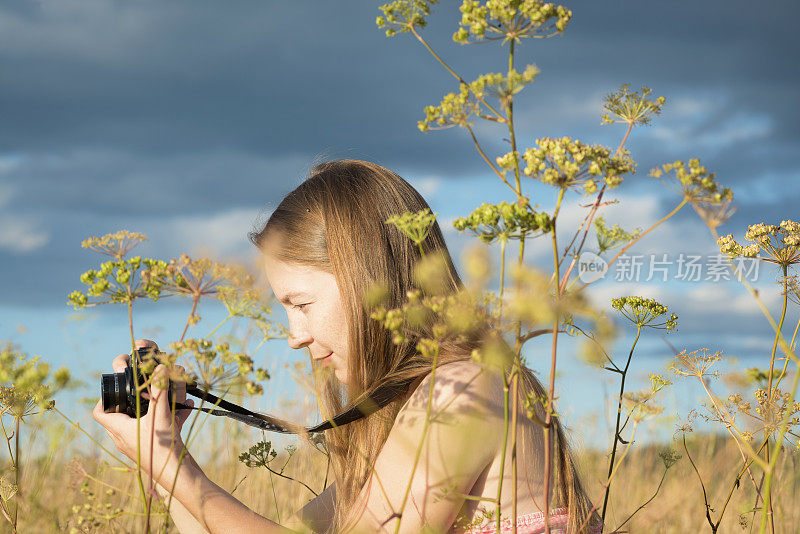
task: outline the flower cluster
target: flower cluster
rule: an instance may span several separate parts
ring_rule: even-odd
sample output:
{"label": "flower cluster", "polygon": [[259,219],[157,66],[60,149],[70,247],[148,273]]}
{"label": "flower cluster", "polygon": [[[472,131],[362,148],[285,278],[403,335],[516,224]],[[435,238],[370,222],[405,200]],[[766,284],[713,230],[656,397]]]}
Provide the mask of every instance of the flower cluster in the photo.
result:
{"label": "flower cluster", "polygon": [[795,441],[800,437],[794,429],[800,424],[800,402],[796,402],[789,392],[784,392],[773,386],[771,399],[766,388],[758,388],[754,391],[755,407],[749,402],[744,400],[740,394],[736,393],[729,396],[728,401],[741,413],[747,416],[759,425],[758,431],[763,431],[765,435],[772,435],[777,433],[785,418],[787,422],[787,435],[795,437]]}
{"label": "flower cluster", "polygon": [[151,285],[160,287],[164,295],[206,296],[215,294],[220,286],[224,284],[238,286],[250,286],[253,282],[252,277],[240,266],[222,264],[206,258],[193,259],[183,253],[179,258],[172,259],[169,263],[159,262],[142,273],[142,277]]}
{"label": "flower cluster", "polygon": [[[91,490],[88,480],[81,483],[80,492],[84,499],[83,505],[73,505],[72,510],[74,517],[75,525],[70,529],[70,533],[97,532],[108,531],[105,529],[116,530],[112,524],[113,520],[121,516],[125,513],[122,508],[113,505],[109,502],[103,502],[103,499],[98,499],[98,494]],[[104,491],[105,498],[114,497],[117,493],[115,489],[109,488]]]}
{"label": "flower cluster", "polygon": [[642,391],[630,392],[624,393],[622,397],[622,403],[628,413],[630,418],[637,422],[641,422],[663,413],[664,407],[654,403],[650,402],[655,396],[654,392],[647,390]]}
{"label": "flower cluster", "polygon": [[[642,391],[624,393],[622,399],[622,403],[634,421],[640,422],[660,414],[665,408],[650,401],[655,398],[656,394],[667,386],[673,383],[661,375],[651,373],[649,376],[650,389],[640,390]],[[668,469],[671,464],[667,466],[667,459],[661,458],[665,460],[665,465]]]}
{"label": "flower cluster", "polygon": [[467,84],[462,83],[458,94],[452,92],[445,95],[438,106],[428,106],[424,107],[425,119],[418,121],[418,129],[423,132],[448,128],[454,126],[466,127],[472,124],[469,118],[480,113],[480,103],[470,91]]}
{"label": "flower cluster", "polygon": [[453,224],[456,229],[463,232],[470,232],[477,236],[481,241],[488,244],[496,240],[506,242],[511,239],[521,239],[535,232],[548,233],[552,228],[552,222],[547,212],[540,212],[521,206],[517,203],[511,203],[504,201],[498,204],[483,203],[468,216],[457,218]]}
{"label": "flower cluster", "polygon": [[652,169],[649,174],[652,178],[660,178],[664,175],[674,171],[674,180],[677,184],[679,190],[686,200],[694,204],[706,205],[711,204],[719,204],[731,201],[733,197],[733,193],[729,188],[720,186],[715,180],[715,173],[709,173],[705,167],[701,165],[698,158],[689,159],[688,168],[685,162],[681,160]]}
{"label": "flower cluster", "polygon": [[[248,393],[254,395],[263,393],[263,387],[256,382],[266,380],[269,376],[266,370],[262,368],[255,368],[252,358],[243,352],[233,352],[227,342],[216,344],[207,339],[189,339],[185,341],[170,343],[170,349],[173,353],[169,355],[170,361],[177,361],[178,357],[190,355],[185,366],[189,375],[183,379],[201,383],[199,387],[208,388],[227,388],[237,384],[243,384]],[[181,377],[169,377],[174,380]]]}
{"label": "flower cluster", "polygon": [[80,245],[84,248],[88,248],[101,254],[106,255],[118,260],[125,256],[131,250],[143,241],[147,241],[147,237],[144,234],[122,230],[117,232],[98,237],[91,237],[84,240]]}
{"label": "flower cluster", "polygon": [[721,252],[733,257],[741,256],[746,257],[755,257],[762,251],[766,252],[769,257],[761,257],[765,261],[787,267],[800,262],[800,223],[790,220],[784,220],[778,225],[770,225],[759,223],[748,227],[745,237],[751,244],[744,246],[734,240],[732,234],[720,237],[717,242],[720,247]]}
{"label": "flower cluster", "polygon": [[277,457],[277,451],[273,449],[270,441],[263,441],[263,440],[250,447],[248,451],[243,452],[239,455],[238,460],[250,468],[261,467],[268,467],[271,462]]}
{"label": "flower cluster", "polygon": [[48,410],[53,406],[52,395],[69,384],[71,377],[67,368],[63,367],[56,371],[49,382],[50,368],[48,364],[40,361],[38,357],[31,358],[27,354],[20,352],[16,346],[10,343],[0,343],[0,415],[8,413],[14,417],[20,419],[38,412],[36,410]]}
{"label": "flower cluster", "polygon": [[469,119],[474,115],[498,122],[503,122],[500,118],[484,116],[481,112],[480,102],[486,104],[486,98],[495,98],[505,110],[511,102],[514,95],[518,93],[527,85],[533,81],[540,71],[534,64],[527,66],[522,73],[512,68],[507,74],[495,73],[484,74],[468,84],[461,82],[459,93],[447,93],[438,106],[426,106],[424,110],[426,116],[424,120],[418,122],[418,128],[423,132],[433,129],[442,129],[454,126],[466,127],[472,124]]}
{"label": "flower cluster", "polygon": [[702,380],[706,377],[719,377],[719,371],[710,371],[714,364],[722,359],[720,350],[709,355],[709,348],[703,348],[689,352],[685,349],[676,355],[676,361],[672,364],[670,368],[676,375],[686,377],[692,376]]}
{"label": "flower cluster", "polygon": [[125,259],[116,259],[102,263],[98,269],[89,269],[80,276],[80,281],[89,288],[85,293],[78,290],[71,292],[68,296],[68,302],[76,309],[109,303],[118,303],[131,302],[139,298],[151,298],[156,302],[161,295],[162,286],[159,280],[152,281],[141,276],[144,271],[167,266],[165,261],[136,257]]}
{"label": "flower cluster", "polygon": [[596,235],[598,246],[598,255],[606,251],[615,248],[636,238],[641,234],[641,228],[637,229],[631,232],[626,232],[617,224],[610,228],[606,226],[603,216],[597,216],[594,220]]}
{"label": "flower cluster", "polygon": [[620,312],[628,319],[640,328],[647,327],[671,331],[676,329],[678,316],[673,312],[669,318],[658,320],[669,312],[667,306],[659,303],[653,299],[636,296],[628,296],[612,299],[612,307]]}
{"label": "flower cluster", "polygon": [[[653,91],[643,85],[640,96],[639,91],[629,92],[629,83],[621,86],[621,90],[605,95],[603,108],[609,112],[601,115],[602,124],[612,124],[618,122],[622,122],[633,125],[646,125],[650,123],[652,116],[660,114],[666,99],[662,96],[652,100],[649,96]],[[610,115],[617,117],[612,119]]]}
{"label": "flower cluster", "polygon": [[459,30],[453,35],[453,41],[463,44],[502,39],[503,43],[512,40],[519,43],[521,38],[543,38],[550,37],[564,31],[573,13],[566,7],[534,0],[489,0],[482,4],[479,0],[463,0],[460,10],[462,14]]}
{"label": "flower cluster", "polygon": [[[415,273],[418,283],[423,289],[415,288],[407,292],[405,301],[401,307],[388,308],[382,303],[375,305],[370,317],[379,322],[391,333],[393,344],[415,343],[417,349],[423,356],[432,357],[440,341],[451,339],[465,340],[480,329],[487,319],[487,312],[468,290],[433,294],[423,288],[434,285],[431,280],[421,280],[428,275],[437,280],[442,276],[438,273]],[[444,266],[432,256],[421,263],[431,264],[429,270],[437,269],[444,271]]]}
{"label": "flower cluster", "polygon": [[413,27],[423,28],[428,22],[424,19],[430,14],[431,6],[438,4],[438,0],[396,0],[378,7],[383,14],[377,17],[376,23],[379,28],[386,28],[386,36],[390,37],[400,33],[405,33],[410,32]]}
{"label": "flower cluster", "polygon": [[436,219],[437,214],[429,212],[431,210],[427,208],[416,213],[407,212],[400,215],[392,215],[385,223],[391,224],[397,227],[399,231],[411,239],[419,247],[426,238]]}
{"label": "flower cluster", "polygon": [[623,148],[621,156],[612,156],[609,148],[598,145],[590,146],[565,136],[559,139],[545,137],[537,140],[537,148],[528,148],[522,156],[527,163],[524,174],[561,188],[574,188],[583,187],[585,194],[596,193],[598,180],[603,180],[610,189],[620,184],[625,174],[635,171],[635,163],[627,156],[629,152]]}

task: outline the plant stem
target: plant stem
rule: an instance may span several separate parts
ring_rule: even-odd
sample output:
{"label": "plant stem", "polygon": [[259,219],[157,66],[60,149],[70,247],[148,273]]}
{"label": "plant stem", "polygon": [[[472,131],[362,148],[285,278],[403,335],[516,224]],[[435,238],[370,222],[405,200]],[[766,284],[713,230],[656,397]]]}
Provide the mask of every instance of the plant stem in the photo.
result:
{"label": "plant stem", "polygon": [[[135,392],[136,402],[136,477],[140,492],[140,496],[146,513],[148,512],[147,507],[148,500],[144,488],[143,480],[141,472],[141,454],[140,441],[141,431],[140,427],[141,413],[141,400],[139,387],[137,387]],[[133,326],[132,305],[132,293],[128,285],[128,296],[127,305],[131,343],[131,361],[134,376],[138,376],[138,359],[136,355],[135,339]],[[145,532],[149,534],[149,519],[145,527]]]}
{"label": "plant stem", "polygon": [[20,474],[22,466],[20,454],[20,418],[15,416],[15,433],[14,437],[15,445],[15,475],[16,497],[15,502],[17,503],[14,509],[13,522],[12,526],[16,529],[17,525],[19,505],[21,495],[20,480]]}
{"label": "plant stem", "polygon": [[[560,317],[556,312],[553,322],[553,331],[551,361],[547,402],[545,418],[544,439],[545,446],[544,463],[544,507],[545,533],[550,534],[550,522],[549,511],[550,503],[552,459],[552,418],[554,398],[557,349]],[[559,191],[553,216],[551,233],[554,261],[555,298],[557,303],[560,298],[559,269],[559,259],[557,239],[557,218],[566,190],[562,187]]]}
{"label": "plant stem", "polygon": [[193,297],[193,302],[191,311],[184,328],[179,341],[183,343],[184,339],[196,310],[199,301],[200,295],[196,294]]}
{"label": "plant stem", "polygon": [[[616,259],[651,231],[674,215],[689,201],[685,197],[674,209],[629,243],[620,250],[607,264],[610,267]],[[594,281],[585,282],[579,289],[581,290]]]}
{"label": "plant stem", "polygon": [[491,111],[495,114],[499,122],[505,122],[505,118],[490,105],[486,101],[482,96],[480,97],[474,93],[467,82],[460,76],[446,63],[440,57],[430,46],[421,35],[417,32],[415,27],[410,25],[410,30],[413,34],[434,57],[440,64],[462,84],[465,84],[473,95]]}
{"label": "plant stem", "polygon": [[509,419],[509,377],[506,376],[506,373],[502,373],[503,378],[504,402],[504,423],[503,438],[501,450],[500,470],[498,480],[498,488],[497,497],[495,502],[496,506],[496,526],[497,532],[501,532],[501,514],[502,516],[501,501],[504,478],[505,460],[508,441]]}
{"label": "plant stem", "polygon": [[412,466],[409,480],[398,512],[399,516],[397,524],[395,528],[395,534],[398,534],[402,520],[402,516],[411,488],[414,477],[414,474],[420,459],[427,432],[430,424],[435,382],[435,374],[439,351],[438,345],[434,351],[430,376],[431,378],[429,390],[429,396],[426,409],[426,414],[422,432],[422,436],[416,450],[415,457]]}
{"label": "plant stem", "polygon": [[637,333],[629,353],[625,367],[621,372],[620,391],[619,389],[618,405],[612,449],[609,465],[608,474],[609,478],[605,490],[604,500],[601,517],[601,520],[604,524],[610,492],[610,487],[611,483],[610,479],[613,470],[617,447],[618,442],[622,441],[620,434],[621,431],[620,426],[621,418],[622,400],[624,393],[624,389],[626,377],[632,357],[634,351],[641,333],[641,326],[637,326]]}

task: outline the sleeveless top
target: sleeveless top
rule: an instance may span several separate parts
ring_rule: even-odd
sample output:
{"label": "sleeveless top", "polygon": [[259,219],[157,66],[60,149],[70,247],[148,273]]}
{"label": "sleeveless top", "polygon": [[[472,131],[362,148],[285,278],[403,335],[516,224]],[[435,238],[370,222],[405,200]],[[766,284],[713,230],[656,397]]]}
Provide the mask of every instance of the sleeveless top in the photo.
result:
{"label": "sleeveless top", "polygon": [[[517,516],[517,534],[541,534],[545,533],[545,520],[543,512],[536,512]],[[557,508],[551,510],[549,518],[550,528],[551,534],[566,534],[569,517],[565,508]],[[455,529],[451,531],[453,533],[464,534],[497,534],[496,520],[484,525],[475,526],[467,530]],[[501,519],[501,534],[513,532],[510,518],[505,517]],[[600,534],[602,531],[602,525],[591,526],[590,524],[588,531],[593,534]]]}

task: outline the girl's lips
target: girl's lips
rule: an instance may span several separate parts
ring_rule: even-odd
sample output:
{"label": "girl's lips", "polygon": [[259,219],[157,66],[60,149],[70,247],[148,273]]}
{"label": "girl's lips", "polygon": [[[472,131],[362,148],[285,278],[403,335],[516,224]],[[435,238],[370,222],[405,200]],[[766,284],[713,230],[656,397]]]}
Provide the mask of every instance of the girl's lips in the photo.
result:
{"label": "girl's lips", "polygon": [[332,352],[328,354],[328,355],[321,358],[318,358],[317,361],[322,361],[326,359],[332,355]]}

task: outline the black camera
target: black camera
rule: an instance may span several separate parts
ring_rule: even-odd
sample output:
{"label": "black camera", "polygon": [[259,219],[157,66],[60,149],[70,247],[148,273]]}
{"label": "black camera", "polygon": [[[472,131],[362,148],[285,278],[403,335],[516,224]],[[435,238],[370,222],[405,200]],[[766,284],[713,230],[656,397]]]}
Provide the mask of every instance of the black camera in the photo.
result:
{"label": "black camera", "polygon": [[[142,371],[143,367],[154,368],[158,363],[162,363],[160,356],[166,354],[151,348],[138,348],[131,356],[136,359],[136,371],[130,361],[123,372],[101,375],[101,397],[104,412],[108,413],[115,412],[124,413],[131,417],[136,417],[136,398],[137,392],[145,383],[149,376]],[[140,417],[148,412],[149,400],[140,394],[146,390],[142,389],[139,393],[140,401]],[[168,391],[168,404],[172,405],[173,386],[170,380]]]}
{"label": "black camera", "polygon": [[[169,408],[197,410],[217,416],[224,416],[263,430],[284,433],[296,433],[311,434],[320,432],[358,420],[385,406],[408,388],[410,381],[383,384],[372,393],[344,411],[314,426],[306,427],[291,423],[266,414],[260,414],[216,396],[208,391],[207,387],[201,387],[189,379],[186,384],[186,392],[209,404],[205,406],[194,407],[179,403],[173,404],[173,382],[169,380],[168,395]],[[166,354],[153,348],[141,348],[134,351],[131,360],[136,362],[136,371],[130,361],[124,372],[101,375],[101,394],[103,409],[106,413],[117,412],[126,414],[131,417],[136,417],[136,395],[139,390],[140,415],[146,415],[150,401],[142,396],[143,386],[149,376],[142,369],[153,370],[158,363],[166,363],[162,359]]]}

